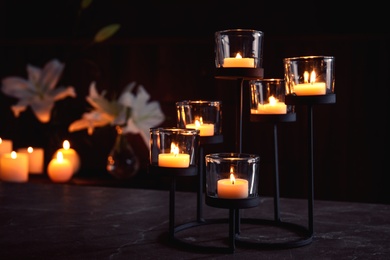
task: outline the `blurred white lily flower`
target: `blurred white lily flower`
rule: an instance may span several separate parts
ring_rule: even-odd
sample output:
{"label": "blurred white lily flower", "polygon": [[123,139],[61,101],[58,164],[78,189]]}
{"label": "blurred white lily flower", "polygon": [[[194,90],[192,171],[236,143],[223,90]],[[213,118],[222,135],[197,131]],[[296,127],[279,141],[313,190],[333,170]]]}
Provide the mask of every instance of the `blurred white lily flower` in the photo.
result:
{"label": "blurred white lily flower", "polygon": [[123,127],[123,133],[127,133],[140,134],[144,141],[147,147],[149,147],[149,134],[150,128],[157,126],[164,121],[165,117],[160,107],[159,102],[155,101],[148,102],[150,97],[150,96],[142,85],[139,85],[135,96],[132,91],[136,85],[136,82],[132,82],[127,85],[117,100],[110,101],[104,97],[106,93],[104,90],[100,95],[96,89],[96,82],[91,82],[90,87],[89,96],[86,97],[87,102],[93,107],[92,111],[83,114],[81,119],[74,121],[69,127],[69,132],[80,131],[78,130],[87,129],[89,135],[93,134],[94,128],[104,126],[108,124],[115,125],[119,125]]}
{"label": "blurred white lily flower", "polygon": [[62,74],[64,68],[64,64],[55,59],[54,59],[45,64],[43,69],[31,65],[27,65],[28,80],[18,77],[13,76],[4,78],[2,81],[2,92],[5,94],[19,99],[18,103],[11,107],[15,117],[19,117],[20,113],[26,110],[29,105],[39,121],[43,123],[49,122],[51,117],[51,112],[55,102],[69,96],[72,97],[76,97],[75,89],[72,86],[55,88]]}

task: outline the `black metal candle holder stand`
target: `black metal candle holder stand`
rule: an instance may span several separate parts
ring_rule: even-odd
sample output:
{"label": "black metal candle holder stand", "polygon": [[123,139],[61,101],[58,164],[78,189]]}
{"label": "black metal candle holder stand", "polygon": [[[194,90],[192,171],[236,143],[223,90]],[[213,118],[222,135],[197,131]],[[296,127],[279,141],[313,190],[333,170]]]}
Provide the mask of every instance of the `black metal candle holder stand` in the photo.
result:
{"label": "black metal candle holder stand", "polygon": [[250,116],[250,121],[252,122],[269,123],[273,124],[274,150],[274,167],[275,171],[274,190],[274,220],[277,222],[281,221],[280,216],[280,211],[279,202],[280,198],[279,185],[279,163],[278,156],[279,158],[278,147],[278,139],[277,124],[283,122],[296,122],[296,113],[289,113],[287,114],[281,114],[283,115],[275,114],[264,114],[266,115],[252,114]]}
{"label": "black metal candle holder stand", "polygon": [[229,209],[229,238],[228,247],[223,250],[229,253],[234,253],[236,246],[236,239],[240,232],[240,223],[241,221],[239,211],[241,209],[256,207],[260,204],[260,197],[253,197],[241,199],[231,199],[217,198],[206,196],[205,200],[206,204],[213,207]]}
{"label": "black metal candle holder stand", "polygon": [[198,222],[204,222],[203,215],[203,207],[202,207],[204,200],[203,201],[204,190],[205,182],[204,184],[205,166],[205,160],[204,147],[205,145],[218,144],[223,142],[223,135],[216,135],[212,136],[200,136],[199,155],[199,172],[198,179],[197,200],[197,218]]}
{"label": "black metal candle holder stand", "polygon": [[[287,121],[295,121],[295,114],[287,114],[284,116],[272,115],[261,119],[255,116],[251,116],[251,121],[258,121],[260,120],[274,123],[274,134],[275,156],[275,186],[274,209],[274,220],[242,218],[241,220],[237,209],[236,214],[237,231],[240,229],[239,224],[242,223],[261,225],[273,226],[286,229],[293,232],[303,238],[293,241],[275,242],[268,239],[267,242],[247,240],[243,240],[239,236],[235,238],[235,242],[240,245],[258,248],[292,248],[306,245],[312,242],[313,233],[312,222],[313,224],[312,207],[309,206],[309,228],[308,229],[300,225],[287,222],[283,222],[280,220],[279,199],[279,184],[278,163],[277,140],[277,122]],[[237,151],[242,153],[242,131],[244,103],[244,80],[254,80],[263,78],[263,69],[243,69],[217,69],[215,78],[224,79],[237,80],[240,87],[240,103],[238,125],[237,131],[238,135]],[[312,197],[309,196],[309,205],[311,204]],[[286,102],[287,105],[290,105]]]}
{"label": "black metal candle holder stand", "polygon": [[[240,90],[240,99],[238,124],[236,129],[237,135],[236,151],[241,154],[242,150],[242,133],[244,106],[244,80],[251,80],[262,79],[264,76],[264,68],[217,68],[215,74],[215,78],[219,79],[232,80],[236,80],[239,86]],[[238,219],[237,223],[240,223],[240,218],[239,211],[236,211],[237,216],[235,217]]]}
{"label": "black metal candle holder stand", "polygon": [[[159,174],[163,176],[168,176],[171,180],[170,184],[169,197],[169,239],[175,239],[175,234],[178,229],[184,229],[184,226],[180,227],[175,227],[175,203],[176,181],[176,177],[181,176],[194,176],[198,175],[198,167],[194,166],[191,166],[187,168],[162,167],[161,167],[152,165],[149,168],[150,172],[155,174]],[[200,221],[195,221],[197,222],[192,222],[185,224],[185,227],[188,228],[193,226]],[[198,208],[199,211],[199,205]]]}
{"label": "black metal candle holder stand", "polygon": [[277,124],[285,122],[296,122],[296,114],[294,113],[282,114],[284,115],[272,114],[250,114],[250,122],[270,123],[273,124],[274,146],[275,177],[274,184],[274,220],[260,219],[244,219],[243,221],[247,223],[277,227],[288,230],[296,234],[299,238],[279,240],[277,241],[270,238],[266,238],[266,242],[262,241],[249,240],[238,237],[236,242],[243,245],[252,247],[269,248],[292,248],[304,246],[312,242],[312,232],[303,226],[288,222],[282,221],[280,215],[280,210],[279,174],[278,149],[278,143]]}
{"label": "black metal candle holder stand", "polygon": [[306,105],[308,113],[307,117],[308,125],[308,154],[309,158],[308,163],[308,167],[309,171],[308,176],[308,226],[309,232],[313,237],[314,233],[313,215],[314,195],[314,167],[313,144],[313,105],[322,104],[332,104],[336,102],[336,94],[331,94],[311,96],[299,96],[292,94],[286,95],[285,100],[286,105]]}
{"label": "black metal candle holder stand", "polygon": [[239,122],[237,126],[237,131],[238,135],[237,136],[238,140],[237,145],[237,152],[242,153],[242,131],[244,106],[244,85],[243,87],[244,80],[251,80],[262,79],[264,76],[264,68],[217,68],[215,74],[215,78],[219,79],[234,80],[238,82],[240,89],[240,101],[239,116],[238,120]]}
{"label": "black metal candle holder stand", "polygon": [[[215,135],[213,136],[200,136],[199,155],[199,167],[190,166],[189,168],[176,168],[166,167],[150,166],[150,171],[159,174],[169,176],[171,181],[169,196],[169,238],[174,244],[179,245],[184,248],[196,251],[220,253],[226,253],[231,252],[229,248],[214,246],[210,246],[200,245],[182,240],[175,235],[180,232],[188,229],[205,225],[227,223],[227,219],[203,219],[203,211],[204,179],[204,166],[205,164],[204,145],[215,144],[223,142],[223,135]],[[175,224],[175,217],[176,177],[181,176],[195,176],[198,175],[197,203],[196,220],[178,225]]]}
{"label": "black metal candle holder stand", "polygon": [[[256,197],[244,199],[225,199],[206,196],[205,200],[206,204],[213,207],[229,209],[229,218],[213,219],[204,220],[202,204],[204,191],[203,190],[204,157],[203,144],[222,142],[222,136],[210,137],[201,138],[199,153],[199,167],[177,168],[149,167],[154,171],[171,176],[171,183],[169,199],[169,237],[176,245],[180,245],[184,248],[202,252],[225,253],[234,253],[237,245],[254,248],[291,248],[303,246],[311,243],[314,235],[313,220],[313,200],[314,196],[313,181],[313,123],[312,106],[316,104],[326,104],[335,103],[336,97],[334,93],[322,96],[303,96],[287,95],[284,102],[288,105],[308,105],[308,111],[309,169],[308,180],[308,227],[292,223],[281,221],[279,205],[279,180],[278,157],[277,132],[277,123],[284,122],[291,122],[296,120],[295,113],[283,115],[251,115],[250,120],[253,122],[274,123],[275,178],[274,211],[274,220],[251,218],[240,218],[240,209],[255,207],[260,204],[260,198]],[[197,213],[196,220],[175,226],[175,203],[176,181],[176,176],[193,176],[198,174],[197,209]],[[227,247],[211,246],[196,244],[185,241],[175,236],[178,232],[191,228],[206,225],[221,223],[229,223],[229,242]],[[242,223],[257,225],[264,225],[282,228],[299,235],[301,239],[290,241],[283,240],[282,242],[273,241],[269,239],[265,242],[250,238],[249,240],[240,236],[241,232],[240,225]],[[242,124],[243,106],[244,102],[243,98],[244,90],[243,84],[244,80],[259,79],[263,78],[263,69],[242,68],[238,69],[219,69],[216,78],[225,79],[236,79],[240,85],[240,107],[238,129],[238,138],[237,149],[240,154],[242,150]]]}

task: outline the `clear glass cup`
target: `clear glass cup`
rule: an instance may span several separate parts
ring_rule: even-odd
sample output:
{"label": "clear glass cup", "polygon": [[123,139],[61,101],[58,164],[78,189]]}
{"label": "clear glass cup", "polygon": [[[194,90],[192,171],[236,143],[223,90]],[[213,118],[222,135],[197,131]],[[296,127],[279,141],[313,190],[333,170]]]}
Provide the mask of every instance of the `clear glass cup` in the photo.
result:
{"label": "clear glass cup", "polygon": [[199,130],[191,129],[171,128],[159,127],[150,129],[150,164],[153,166],[176,168],[187,168],[191,166],[196,166],[198,160],[197,156],[199,144]]}
{"label": "clear glass cup", "polygon": [[263,32],[257,30],[247,29],[230,29],[226,30],[215,32],[215,64],[216,68],[262,68],[263,56]]}
{"label": "clear glass cup", "polygon": [[215,153],[205,155],[206,167],[206,195],[213,198],[234,199],[241,199],[258,197],[259,169],[260,157],[254,154],[234,153]]}
{"label": "clear glass cup", "polygon": [[263,79],[259,80],[251,80],[250,82],[251,96],[250,94],[251,101],[250,99],[251,114],[285,114],[293,112],[293,105],[285,105],[285,96],[286,90],[285,83],[284,79]]}
{"label": "clear glass cup", "polygon": [[297,96],[314,96],[332,94],[335,92],[335,58],[331,56],[301,56],[303,57],[284,58],[284,68],[287,94],[293,94]]}
{"label": "clear glass cup", "polygon": [[211,136],[218,135],[222,134],[222,101],[200,101],[185,100],[183,101],[176,102],[177,118],[177,128],[200,129],[200,136]]}

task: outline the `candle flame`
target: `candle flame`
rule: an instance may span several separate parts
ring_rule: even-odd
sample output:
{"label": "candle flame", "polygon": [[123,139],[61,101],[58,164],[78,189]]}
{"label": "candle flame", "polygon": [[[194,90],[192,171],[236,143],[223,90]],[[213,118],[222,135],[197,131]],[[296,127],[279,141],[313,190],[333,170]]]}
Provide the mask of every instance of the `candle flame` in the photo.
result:
{"label": "candle flame", "polygon": [[242,57],[240,53],[239,52],[236,54],[236,58],[241,59]]}
{"label": "candle flame", "polygon": [[308,83],[309,81],[309,72],[305,71],[304,74],[304,83]]}
{"label": "candle flame", "polygon": [[33,154],[33,148],[31,146],[27,148],[27,152],[31,154],[32,152]]}
{"label": "candle flame", "polygon": [[276,104],[278,101],[279,100],[272,96],[270,97],[269,98],[269,104],[273,106],[276,105]]}
{"label": "candle flame", "polygon": [[16,159],[17,157],[17,153],[14,151],[11,152],[11,157],[12,159]]}
{"label": "candle flame", "polygon": [[2,138],[0,138],[0,145],[2,142]]}
{"label": "candle flame", "polygon": [[231,173],[230,176],[230,180],[232,184],[235,184],[235,178],[233,173]]}
{"label": "candle flame", "polygon": [[70,144],[68,140],[65,140],[63,143],[63,147],[66,151],[67,150],[70,148]]}
{"label": "candle flame", "polygon": [[195,120],[195,125],[196,127],[200,127],[203,123],[203,119],[201,116],[200,118]]}
{"label": "candle flame", "polygon": [[316,74],[314,70],[313,70],[310,77],[310,83],[314,83],[316,78]]}
{"label": "candle flame", "polygon": [[63,155],[64,154],[60,151],[58,152],[57,153],[56,157],[59,162],[62,162],[64,158]]}
{"label": "candle flame", "polygon": [[316,80],[316,74],[314,70],[313,70],[310,75],[310,82],[309,79],[309,72],[307,71],[305,71],[303,77],[304,75],[304,83],[314,83]]}
{"label": "candle flame", "polygon": [[171,143],[171,154],[174,154],[176,157],[179,153],[179,148],[178,147],[175,143]]}

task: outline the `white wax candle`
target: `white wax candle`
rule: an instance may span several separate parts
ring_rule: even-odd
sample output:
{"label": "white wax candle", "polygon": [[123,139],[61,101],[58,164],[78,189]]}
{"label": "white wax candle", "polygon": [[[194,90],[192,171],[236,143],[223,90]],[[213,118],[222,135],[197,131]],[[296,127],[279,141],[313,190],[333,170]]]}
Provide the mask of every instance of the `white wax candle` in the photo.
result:
{"label": "white wax candle", "polygon": [[235,68],[241,67],[254,68],[254,59],[252,58],[224,58],[223,68],[233,67],[237,67]]}
{"label": "white wax candle", "polygon": [[68,140],[65,140],[63,143],[63,148],[57,150],[53,157],[54,158],[56,157],[58,152],[62,152],[64,158],[68,159],[70,162],[73,168],[73,174],[74,174],[79,170],[80,166],[80,159],[78,154],[74,149],[70,148],[70,144]]}
{"label": "white wax candle", "polygon": [[250,68],[254,68],[254,58],[242,58],[242,57],[239,52],[236,56],[235,58],[224,58],[224,60],[223,67],[225,68],[232,67],[230,68],[234,67],[238,68],[238,67],[242,68],[243,67]]}
{"label": "white wax candle", "polygon": [[43,172],[44,158],[44,152],[43,148],[37,148],[29,147],[27,148],[23,148],[17,149],[18,153],[22,153],[27,154],[28,157],[29,173],[34,174],[42,174]]}
{"label": "white wax candle", "polygon": [[312,95],[325,95],[326,93],[326,86],[325,82],[316,82],[312,83],[306,83],[298,84],[294,86],[294,90],[295,94],[299,96]]}
{"label": "white wax candle", "polygon": [[269,98],[269,103],[267,104],[258,104],[258,109],[251,109],[251,113],[254,114],[286,114],[287,112],[287,106],[286,104],[282,102],[278,102],[278,99],[277,99],[272,96],[270,97]]}
{"label": "white wax candle", "polygon": [[48,175],[53,182],[66,182],[70,180],[73,174],[73,167],[71,163],[68,159],[64,158],[62,152],[58,152],[56,156],[56,158],[54,158],[49,162],[47,170]]}
{"label": "white wax candle", "polygon": [[299,96],[314,95],[325,95],[326,93],[326,86],[325,82],[316,82],[316,73],[314,69],[309,76],[309,72],[305,71],[303,76],[304,78],[304,83],[302,84],[298,84],[294,86],[294,90],[295,94]]}
{"label": "white wax candle", "polygon": [[16,153],[14,150],[10,153],[6,153],[1,155],[0,160],[0,179],[4,181],[15,182],[28,182],[28,155],[21,153]]}
{"label": "white wax candle", "polygon": [[180,154],[166,153],[164,154],[159,154],[158,157],[158,166],[163,167],[182,168],[188,168],[189,166],[190,157],[189,154]]}
{"label": "white wax candle", "polygon": [[213,136],[214,134],[214,124],[198,124],[194,123],[196,124],[188,124],[187,123],[186,128],[192,129],[196,129],[200,131],[199,134],[201,136]]}
{"label": "white wax candle", "polygon": [[0,138],[0,155],[6,153],[11,153],[13,148],[13,144],[11,140],[7,140]]}
{"label": "white wax candle", "polygon": [[217,181],[217,193],[219,198],[235,199],[246,198],[248,197],[248,181],[244,179],[238,179],[232,178],[232,173],[230,179],[222,179]]}

